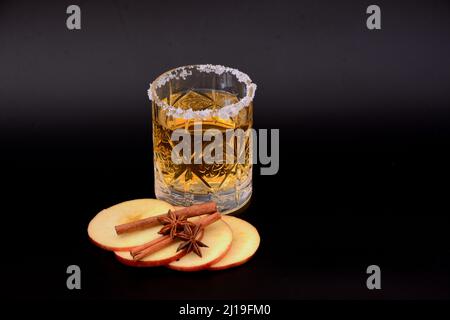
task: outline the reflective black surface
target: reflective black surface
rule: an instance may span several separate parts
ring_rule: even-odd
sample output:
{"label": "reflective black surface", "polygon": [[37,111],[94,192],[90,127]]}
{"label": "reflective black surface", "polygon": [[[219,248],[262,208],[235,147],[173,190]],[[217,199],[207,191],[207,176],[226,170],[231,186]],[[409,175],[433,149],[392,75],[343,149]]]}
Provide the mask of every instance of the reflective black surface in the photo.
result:
{"label": "reflective black surface", "polygon": [[[370,32],[365,27],[367,2],[304,1],[295,4],[287,1],[231,2],[214,5],[210,2],[138,2],[106,1],[82,4],[82,31],[68,31],[65,27],[67,0],[56,3],[6,1],[0,5],[0,92],[1,100],[0,137],[2,149],[2,195],[3,295],[10,298],[56,298],[79,299],[98,298],[175,299],[428,299],[449,297],[449,266],[448,200],[450,175],[449,82],[450,78],[449,5],[444,1],[418,1],[378,2],[382,10],[382,31]],[[99,210],[125,200],[153,196],[153,182],[150,105],[146,93],[149,82],[169,68],[192,63],[218,63],[236,67],[249,74],[258,85],[254,112],[256,128],[280,128],[280,172],[275,176],[260,176],[255,167],[254,194],[250,207],[241,216],[259,228],[262,239],[260,250],[248,264],[225,272],[185,274],[163,269],[134,269],[120,265],[111,254],[94,247],[87,238],[86,225]],[[66,290],[66,268],[71,263],[82,267],[82,290],[77,292]],[[375,263],[382,269],[382,291],[366,290],[366,268]]]}

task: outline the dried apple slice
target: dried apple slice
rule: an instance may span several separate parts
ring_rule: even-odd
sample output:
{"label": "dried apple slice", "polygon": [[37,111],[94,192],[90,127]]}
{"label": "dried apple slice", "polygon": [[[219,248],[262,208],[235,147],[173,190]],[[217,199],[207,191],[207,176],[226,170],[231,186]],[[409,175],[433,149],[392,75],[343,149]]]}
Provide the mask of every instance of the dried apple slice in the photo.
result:
{"label": "dried apple slice", "polygon": [[202,257],[197,256],[193,251],[184,256],[180,259],[172,262],[167,265],[169,268],[181,271],[196,271],[206,269],[217,262],[225,256],[231,245],[232,241],[232,232],[230,228],[222,219],[205,228],[202,240],[201,241],[209,247],[201,248]]}
{"label": "dried apple slice", "polygon": [[148,242],[160,236],[158,233],[162,226],[156,226],[146,229],[119,235],[117,235],[114,226],[165,213],[174,209],[169,203],[155,199],[138,199],[120,203],[99,212],[90,222],[88,228],[88,235],[92,242],[103,249],[114,251],[125,251]]}
{"label": "dried apple slice", "polygon": [[210,266],[209,269],[214,270],[220,270],[238,266],[246,262],[254,255],[258,248],[260,243],[260,237],[258,232],[254,226],[247,222],[239,218],[231,216],[223,216],[222,218],[230,227],[232,231],[233,239],[230,249],[224,257],[216,263]]}

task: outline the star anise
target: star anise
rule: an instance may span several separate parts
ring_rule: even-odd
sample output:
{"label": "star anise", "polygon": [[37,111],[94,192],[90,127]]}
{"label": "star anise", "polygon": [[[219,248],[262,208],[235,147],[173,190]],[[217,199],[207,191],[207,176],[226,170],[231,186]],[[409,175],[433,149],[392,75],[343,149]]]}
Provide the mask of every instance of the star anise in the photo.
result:
{"label": "star anise", "polygon": [[186,216],[177,216],[171,209],[166,216],[158,218],[159,222],[164,225],[159,232],[159,234],[161,234],[165,235],[170,234],[170,238],[175,238],[177,236],[177,232],[178,232],[183,229],[184,226],[193,224],[191,223],[193,222],[188,221]]}
{"label": "star anise", "polygon": [[178,247],[177,252],[184,249],[188,253],[192,251],[200,257],[202,257],[201,250],[200,252],[200,247],[208,247],[207,245],[198,240],[197,239],[200,233],[201,228],[200,225],[196,225],[194,230],[190,224],[184,226],[184,230],[182,233],[178,233],[177,236],[183,240],[185,241]]}

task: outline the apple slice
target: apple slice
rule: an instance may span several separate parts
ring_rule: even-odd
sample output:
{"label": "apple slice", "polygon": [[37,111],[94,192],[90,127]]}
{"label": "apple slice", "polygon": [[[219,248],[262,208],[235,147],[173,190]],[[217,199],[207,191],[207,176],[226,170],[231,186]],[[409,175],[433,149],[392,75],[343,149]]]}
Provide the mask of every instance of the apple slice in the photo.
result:
{"label": "apple slice", "polygon": [[114,251],[126,251],[155,239],[160,236],[158,233],[162,226],[156,226],[146,229],[119,235],[117,235],[114,226],[165,213],[174,209],[169,203],[155,199],[138,199],[124,202],[123,202],[103,210],[98,213],[90,222],[88,228],[88,235],[92,242],[103,249]]}
{"label": "apple slice", "polygon": [[210,266],[209,269],[214,270],[222,270],[241,265],[250,259],[258,249],[260,242],[260,237],[258,232],[254,226],[247,222],[239,218],[232,216],[223,216],[222,218],[231,228],[233,236],[233,240],[230,249],[224,257],[216,263]]}
{"label": "apple slice", "polygon": [[206,269],[217,262],[225,256],[231,245],[232,241],[232,232],[230,228],[222,219],[205,228],[202,240],[201,241],[209,247],[201,247],[202,258],[198,256],[193,252],[191,252],[180,259],[172,262],[167,265],[169,268],[181,271],[197,271]]}
{"label": "apple slice", "polygon": [[[165,265],[182,257],[186,254],[184,251],[176,251],[182,240],[176,240],[163,248],[145,257],[140,260],[134,260],[132,256],[129,251],[118,251],[114,253],[118,261],[126,265],[136,267],[149,267]],[[200,240],[203,236],[203,232],[202,232],[199,237]]]}

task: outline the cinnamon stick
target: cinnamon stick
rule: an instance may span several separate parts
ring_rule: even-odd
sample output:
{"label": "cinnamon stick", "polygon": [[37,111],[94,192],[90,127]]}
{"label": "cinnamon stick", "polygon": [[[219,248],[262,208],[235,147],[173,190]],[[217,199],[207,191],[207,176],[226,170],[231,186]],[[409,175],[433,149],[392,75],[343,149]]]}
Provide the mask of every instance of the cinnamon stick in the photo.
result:
{"label": "cinnamon stick", "polygon": [[172,243],[174,239],[170,238],[170,236],[164,236],[164,239],[161,240],[155,244],[135,253],[135,256],[130,250],[131,255],[132,255],[134,260],[140,260],[145,257],[157,251],[162,249]]}
{"label": "cinnamon stick", "polygon": [[[145,229],[159,224],[158,219],[167,215],[168,214],[162,214],[155,216],[146,218],[128,223],[115,226],[116,233],[119,235],[125,233]],[[181,209],[174,211],[177,216],[183,216],[190,217],[197,216],[205,214],[211,214],[217,211],[217,207],[215,202],[208,202],[201,204],[197,204]]]}
{"label": "cinnamon stick", "polygon": [[[145,257],[169,245],[176,240],[167,235],[160,237],[140,246],[133,249],[130,252],[134,260],[140,260]],[[219,212],[215,212],[215,213],[202,218],[194,224],[200,225],[202,229],[203,228],[221,219],[221,215]]]}
{"label": "cinnamon stick", "polygon": [[133,257],[141,251],[157,244],[171,237],[169,236],[171,235],[164,235],[142,245],[134,247],[131,251],[130,249],[130,253]]}
{"label": "cinnamon stick", "polygon": [[201,228],[204,228],[213,223],[221,219],[222,215],[218,212],[215,212],[215,213],[202,218],[195,222],[196,225],[200,225]]}

